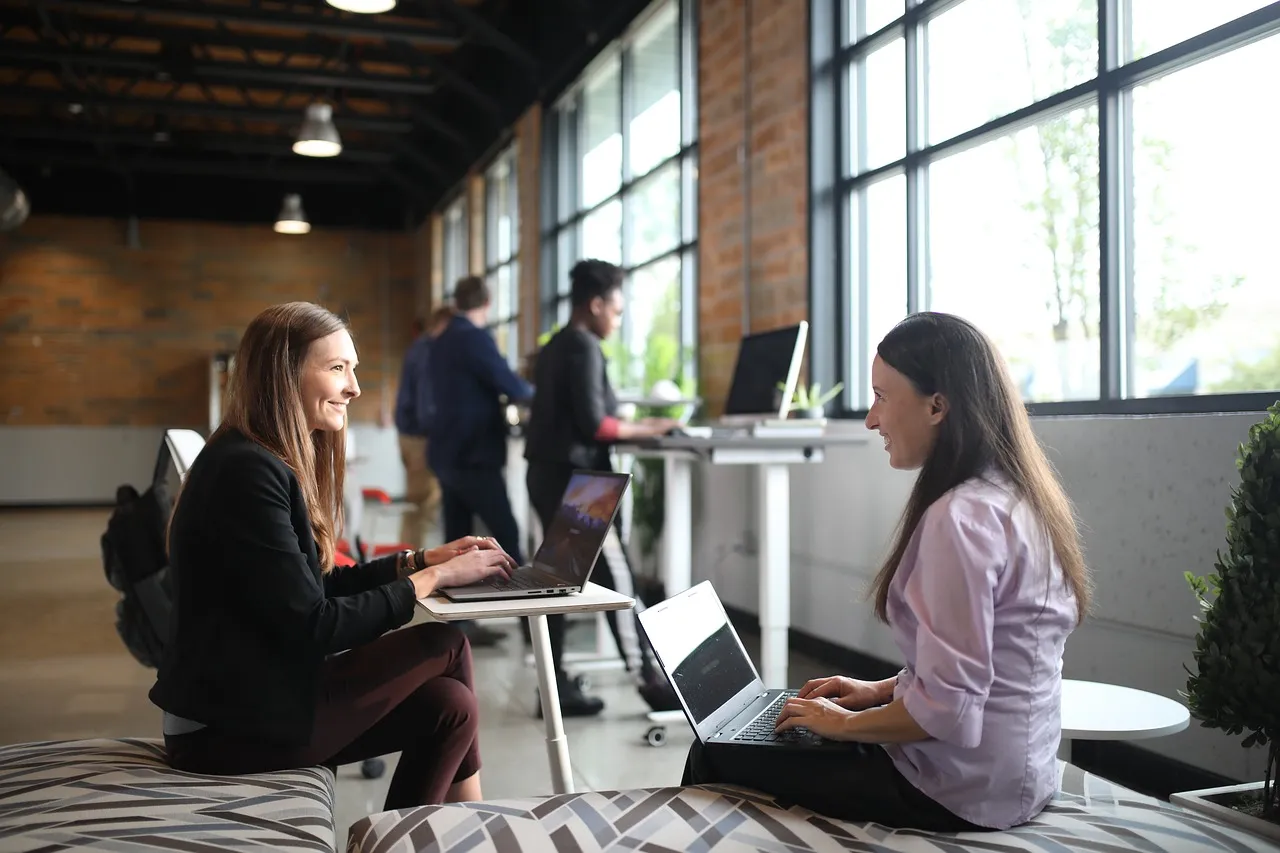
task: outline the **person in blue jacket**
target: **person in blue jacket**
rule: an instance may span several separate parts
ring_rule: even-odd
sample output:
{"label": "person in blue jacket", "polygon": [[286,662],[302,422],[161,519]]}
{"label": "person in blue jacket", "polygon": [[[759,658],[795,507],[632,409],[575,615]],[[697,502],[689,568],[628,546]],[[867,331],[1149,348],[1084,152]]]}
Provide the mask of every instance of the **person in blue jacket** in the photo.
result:
{"label": "person in blue jacket", "polygon": [[507,457],[508,425],[504,414],[506,405],[531,401],[535,389],[511,369],[487,328],[491,297],[484,279],[470,275],[460,280],[454,290],[454,317],[433,344],[428,372],[434,397],[435,409],[428,451],[428,463],[440,483],[443,497],[444,535],[446,542],[472,531],[475,517],[480,519],[498,544],[520,564],[524,564],[519,532],[510,503],[504,473]]}
{"label": "person in blue jacket", "polygon": [[403,362],[394,415],[402,461],[406,476],[405,499],[413,507],[402,515],[400,541],[424,548],[429,531],[439,522],[441,499],[439,486],[427,464],[427,444],[435,407],[428,370],[431,347],[435,340],[445,329],[454,312],[452,306],[442,306],[434,311],[426,325],[418,321],[414,325],[420,331],[408,348]]}

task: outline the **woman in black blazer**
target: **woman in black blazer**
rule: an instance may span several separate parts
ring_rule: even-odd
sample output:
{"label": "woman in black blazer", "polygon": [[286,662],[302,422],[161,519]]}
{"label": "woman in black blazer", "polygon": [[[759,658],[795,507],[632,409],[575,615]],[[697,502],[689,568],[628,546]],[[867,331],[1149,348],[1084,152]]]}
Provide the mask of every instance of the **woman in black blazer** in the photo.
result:
{"label": "woman in black blazer", "polygon": [[322,764],[334,766],[396,751],[402,753],[386,799],[386,809],[482,798],[470,648],[464,635],[453,626],[432,622],[393,632],[412,618],[415,601],[439,588],[469,583],[514,569],[512,560],[490,540],[470,536],[434,550],[405,552],[345,568],[334,567],[335,545],[341,526],[347,405],[359,395],[354,344],[342,319],[311,303],[290,303],[269,308],[251,322],[236,353],[226,417],[189,470],[170,523],[169,543],[175,614],[151,699],[165,711],[165,738],[171,764],[180,769],[212,774],[240,774]]}

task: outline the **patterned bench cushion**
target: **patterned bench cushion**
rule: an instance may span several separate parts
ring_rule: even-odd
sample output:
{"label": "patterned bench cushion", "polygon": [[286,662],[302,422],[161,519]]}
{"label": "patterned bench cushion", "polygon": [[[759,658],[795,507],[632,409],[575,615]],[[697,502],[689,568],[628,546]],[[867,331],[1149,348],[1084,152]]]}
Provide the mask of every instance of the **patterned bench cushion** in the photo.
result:
{"label": "patterned bench cushion", "polygon": [[207,776],[174,770],[166,764],[163,743],[155,739],[92,740],[30,743],[0,747],[0,851],[86,849],[112,850],[141,849],[198,851],[264,849],[334,851],[334,775],[324,767],[232,777]]}
{"label": "patterned bench cushion", "polygon": [[522,853],[613,850],[664,851],[854,851],[873,853],[964,853],[968,851],[1011,853],[1066,853],[1070,851],[1166,853],[1280,853],[1280,848],[1201,817],[1066,766],[1059,796],[1037,819],[1007,832],[944,834],[890,830],[874,824],[855,824],[823,818],[799,807],[789,807],[759,793],[724,786],[707,786],[598,792],[429,807],[375,814],[353,824],[348,839],[348,853],[440,853],[447,851]]}

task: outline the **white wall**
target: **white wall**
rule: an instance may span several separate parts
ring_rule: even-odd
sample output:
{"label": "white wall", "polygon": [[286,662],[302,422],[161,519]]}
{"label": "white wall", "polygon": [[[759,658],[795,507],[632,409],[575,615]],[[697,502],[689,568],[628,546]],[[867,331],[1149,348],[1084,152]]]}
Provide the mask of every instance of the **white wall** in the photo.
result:
{"label": "white wall", "polygon": [[[22,427],[0,426],[0,505],[111,504],[118,486],[130,482],[141,490],[150,482],[164,430],[160,427]],[[357,423],[351,427],[351,437],[361,458],[348,471],[362,485],[381,487],[395,497],[403,493],[405,476],[400,462],[395,429]]]}
{"label": "white wall", "polygon": [[[1212,570],[1215,551],[1225,546],[1225,509],[1238,476],[1234,463],[1236,449],[1260,414],[1037,419],[1035,426],[1077,507],[1097,591],[1094,614],[1067,643],[1066,676],[1125,684],[1177,699],[1187,680],[1182,665],[1192,663],[1196,605],[1182,574],[1187,570],[1202,574]],[[885,551],[913,477],[890,469],[878,438],[859,446],[830,451],[826,464],[792,470],[792,619],[794,627],[845,646],[895,662],[902,661],[885,628],[876,622],[863,595]],[[726,602],[758,614],[753,528],[754,484],[743,469],[703,467],[697,496],[694,577],[711,579]],[[1188,730],[1175,736],[1142,742],[1143,747],[1234,778],[1261,779],[1265,757],[1261,749],[1245,753],[1237,739],[1193,723]],[[838,426],[865,434],[862,423]]]}

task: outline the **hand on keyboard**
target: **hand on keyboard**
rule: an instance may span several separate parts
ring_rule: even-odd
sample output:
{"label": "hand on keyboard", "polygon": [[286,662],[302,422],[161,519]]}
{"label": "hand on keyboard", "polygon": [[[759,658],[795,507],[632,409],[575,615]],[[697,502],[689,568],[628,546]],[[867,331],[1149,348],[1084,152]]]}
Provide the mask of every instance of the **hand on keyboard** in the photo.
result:
{"label": "hand on keyboard", "polygon": [[848,722],[855,712],[848,710],[825,698],[811,699],[803,699],[793,696],[785,702],[778,717],[775,729],[779,734],[798,729],[804,729],[818,736],[835,740],[845,740]]}

